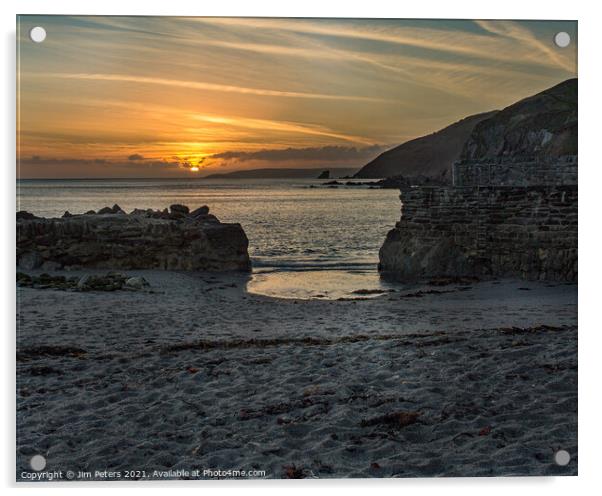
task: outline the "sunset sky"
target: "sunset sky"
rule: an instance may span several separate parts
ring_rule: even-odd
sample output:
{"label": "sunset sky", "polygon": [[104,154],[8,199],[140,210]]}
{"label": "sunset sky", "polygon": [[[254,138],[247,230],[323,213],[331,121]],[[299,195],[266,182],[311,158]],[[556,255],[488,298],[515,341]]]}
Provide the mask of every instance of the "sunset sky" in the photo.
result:
{"label": "sunset sky", "polygon": [[[576,42],[562,50],[553,44],[554,33],[565,30],[576,41],[576,22],[464,21],[240,18],[113,17],[23,17],[19,17],[18,177],[186,177],[246,168],[361,166],[387,148],[438,129],[468,115],[499,108],[576,75]],[[47,39],[38,45],[29,39],[29,29],[39,25],[47,30]]]}

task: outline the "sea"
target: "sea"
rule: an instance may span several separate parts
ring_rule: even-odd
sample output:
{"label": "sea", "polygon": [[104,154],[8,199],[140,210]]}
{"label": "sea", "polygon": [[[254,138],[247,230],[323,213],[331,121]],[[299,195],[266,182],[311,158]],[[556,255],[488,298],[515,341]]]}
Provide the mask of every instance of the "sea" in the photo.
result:
{"label": "sea", "polygon": [[283,298],[319,298],[334,299],[352,297],[374,291],[391,289],[395,283],[382,280],[377,271],[378,253],[387,233],[400,218],[399,190],[371,188],[367,186],[340,186],[334,189],[323,185],[324,180],[308,179],[188,179],[105,179],[57,180],[25,179],[17,181],[17,210],[25,210],[44,217],[61,217],[65,211],[76,214],[118,204],[126,213],[136,208],[162,209],[177,202],[193,209],[206,204],[221,222],[236,222],[241,224],[249,239],[249,251],[253,268],[252,276],[247,284],[247,290],[254,293]]}

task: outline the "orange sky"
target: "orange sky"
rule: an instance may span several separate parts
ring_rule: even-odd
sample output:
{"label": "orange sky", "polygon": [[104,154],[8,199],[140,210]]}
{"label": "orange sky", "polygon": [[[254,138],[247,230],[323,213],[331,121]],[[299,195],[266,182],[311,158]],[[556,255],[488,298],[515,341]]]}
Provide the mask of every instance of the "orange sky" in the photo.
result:
{"label": "orange sky", "polygon": [[[576,43],[565,49],[555,47],[551,38],[562,29],[576,38],[576,22],[461,21],[321,19],[20,16],[19,25],[18,177],[173,177],[258,167],[315,167],[360,166],[390,146],[436,130],[467,115],[501,107],[576,75]],[[28,31],[35,25],[45,26],[48,36],[40,45],[29,40]]]}

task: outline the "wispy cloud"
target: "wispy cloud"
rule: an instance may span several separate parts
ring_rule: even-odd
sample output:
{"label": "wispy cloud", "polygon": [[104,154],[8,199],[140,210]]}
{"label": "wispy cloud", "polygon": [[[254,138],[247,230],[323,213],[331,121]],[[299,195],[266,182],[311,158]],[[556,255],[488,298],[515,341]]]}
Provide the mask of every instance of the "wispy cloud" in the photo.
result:
{"label": "wispy cloud", "polygon": [[227,117],[223,116],[194,114],[193,118],[200,121],[216,124],[259,130],[286,132],[328,137],[358,143],[371,144],[373,140],[360,136],[339,133],[324,126],[318,125],[312,125],[283,121],[237,117]]}
{"label": "wispy cloud", "polygon": [[[470,56],[490,60],[514,62],[525,57],[532,63],[539,65],[551,65],[570,70],[570,66],[549,48],[537,40],[530,31],[511,21],[474,21],[488,32],[505,38],[509,41],[523,41],[524,45],[519,53],[516,48],[522,48],[514,43],[513,50],[503,50],[498,37],[458,30],[423,27],[396,26],[392,23],[368,23],[351,20],[344,22],[337,20],[319,20],[315,23],[310,20],[296,19],[256,18],[252,19],[240,18],[196,18],[197,22],[245,28],[293,32],[314,35],[380,42],[458,55]],[[533,53],[534,46],[538,50]],[[541,54],[547,55],[542,59]]]}
{"label": "wispy cloud", "polygon": [[485,30],[501,37],[517,41],[524,46],[531,50],[535,59],[543,62],[547,61],[552,65],[560,67],[570,72],[575,71],[575,61],[568,57],[562,55],[558,48],[551,43],[551,39],[544,42],[534,36],[532,32],[514,21],[497,21],[477,20],[475,23]]}
{"label": "wispy cloud", "polygon": [[341,100],[382,102],[387,100],[363,96],[310,93],[291,91],[276,90],[228,85],[197,81],[192,81],[128,75],[122,74],[54,73],[50,73],[45,76],[60,78],[99,81],[107,81],[168,86],[198,90],[238,93],[248,95],[326,100]]}

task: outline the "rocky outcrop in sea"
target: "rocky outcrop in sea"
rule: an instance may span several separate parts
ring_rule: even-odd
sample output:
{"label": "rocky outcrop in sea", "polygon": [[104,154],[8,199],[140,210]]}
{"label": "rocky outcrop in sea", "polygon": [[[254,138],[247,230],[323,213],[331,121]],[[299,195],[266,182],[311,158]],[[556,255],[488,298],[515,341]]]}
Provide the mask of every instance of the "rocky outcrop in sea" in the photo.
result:
{"label": "rocky outcrop in sea", "polygon": [[105,269],[144,269],[210,271],[249,271],[251,267],[248,251],[248,239],[242,227],[236,223],[222,223],[204,206],[192,211],[187,206],[176,204],[165,210],[136,209],[127,215],[118,205],[76,215],[67,212],[60,218],[41,218],[24,211],[17,212],[17,262],[19,267],[26,270],[37,269],[48,270],[92,268]]}

